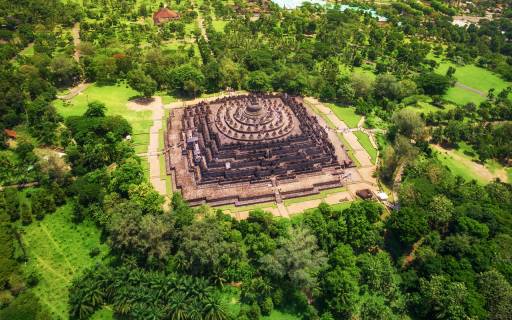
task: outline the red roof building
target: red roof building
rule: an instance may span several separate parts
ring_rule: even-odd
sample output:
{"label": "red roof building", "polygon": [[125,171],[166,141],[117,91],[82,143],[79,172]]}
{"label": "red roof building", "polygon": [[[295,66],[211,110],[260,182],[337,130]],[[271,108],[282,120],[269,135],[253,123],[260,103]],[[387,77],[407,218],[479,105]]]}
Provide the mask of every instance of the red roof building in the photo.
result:
{"label": "red roof building", "polygon": [[15,139],[16,139],[17,135],[16,131],[9,129],[4,129],[4,131],[8,138]]}
{"label": "red roof building", "polygon": [[155,25],[159,25],[172,20],[176,20],[180,19],[180,15],[176,12],[165,7],[161,7],[158,11],[153,14],[153,18]]}

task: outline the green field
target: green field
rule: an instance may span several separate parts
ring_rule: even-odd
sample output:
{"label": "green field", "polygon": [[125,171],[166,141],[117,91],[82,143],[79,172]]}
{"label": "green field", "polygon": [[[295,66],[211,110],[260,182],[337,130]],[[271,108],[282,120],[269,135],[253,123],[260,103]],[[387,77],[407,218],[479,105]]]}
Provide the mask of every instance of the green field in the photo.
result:
{"label": "green field", "polygon": [[61,100],[56,100],[54,104],[60,114],[65,117],[72,116],[81,115],[85,112],[88,102],[97,101],[105,103],[108,115],[121,115],[130,123],[133,129],[133,142],[137,153],[143,152],[147,151],[147,146],[149,143],[149,129],[152,123],[151,117],[152,115],[151,111],[135,111],[128,109],[127,104],[130,99],[138,96],[138,93],[123,83],[116,84],[118,85],[100,86],[94,83],[83,92],[72,99],[69,103],[65,103]]}
{"label": "green field", "polygon": [[346,191],[346,188],[342,187],[338,187],[340,188],[336,188],[324,190],[320,191],[318,194],[308,195],[310,196],[299,197],[288,199],[287,199],[283,201],[285,205],[286,206],[311,200],[323,199],[330,194]]}
{"label": "green field", "polygon": [[375,164],[377,157],[378,150],[374,148],[372,144],[371,143],[369,136],[365,133],[361,131],[357,131],[353,133],[357,138],[359,142],[362,146],[368,153],[370,155],[371,161]]}
{"label": "green field", "polygon": [[243,206],[228,205],[216,207],[213,208],[221,210],[226,211],[226,213],[235,213],[245,211],[249,211],[261,209],[263,210],[269,208],[277,208],[277,206],[275,202],[267,202],[263,203],[259,203],[251,205]]}
{"label": "green field", "polygon": [[412,105],[406,107],[406,109],[412,110],[417,112],[426,114],[430,113],[434,113],[440,111],[448,111],[455,108],[457,106],[455,105],[450,103],[446,103],[444,104],[444,108],[440,108],[435,106],[428,102],[422,101],[418,101],[416,104]]}
{"label": "green field", "polygon": [[475,172],[473,167],[471,166],[471,162],[478,162],[478,158],[471,146],[464,143],[460,143],[458,149],[450,150],[453,155],[449,154],[439,153],[438,158],[442,163],[448,167],[453,174],[463,177],[467,181],[475,180],[481,184],[485,184],[494,178],[499,177],[503,180],[510,182],[512,178],[512,168],[508,167],[504,167],[499,163],[494,160],[488,160],[482,165],[484,166],[483,173]]}
{"label": "green field", "polygon": [[324,105],[327,105],[335,114],[340,120],[346,123],[346,125],[350,128],[356,128],[359,122],[362,117],[361,116],[356,114],[355,112],[355,108],[351,107],[342,107],[331,103],[327,103]]}
{"label": "green field", "polygon": [[504,80],[499,76],[489,70],[476,66],[472,64],[468,65],[460,66],[447,61],[440,61],[440,64],[436,70],[437,73],[444,75],[450,66],[454,67],[456,71],[454,75],[458,82],[464,85],[482,92],[483,96],[473,91],[455,86],[450,88],[445,95],[444,98],[455,103],[462,105],[471,102],[478,104],[479,103],[486,100],[486,96],[490,88],[495,88],[496,94],[512,84]]}
{"label": "green field", "polygon": [[[27,273],[36,272],[40,274],[40,281],[33,291],[40,299],[43,304],[51,313],[53,319],[68,319],[68,289],[72,280],[87,268],[100,261],[108,252],[108,247],[100,243],[100,232],[92,222],[86,221],[77,225],[71,221],[71,206],[67,205],[60,208],[54,213],[45,217],[41,222],[35,221],[27,227],[23,227],[22,240],[27,249],[28,261],[24,268]],[[89,254],[92,248],[99,248],[101,253],[93,259]]]}

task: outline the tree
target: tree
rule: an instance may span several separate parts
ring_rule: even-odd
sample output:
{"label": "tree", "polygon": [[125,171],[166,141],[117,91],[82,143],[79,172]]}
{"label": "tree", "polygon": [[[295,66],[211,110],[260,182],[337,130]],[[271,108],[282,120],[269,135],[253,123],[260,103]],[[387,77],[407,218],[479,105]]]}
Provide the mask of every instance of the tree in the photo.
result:
{"label": "tree", "polygon": [[23,225],[28,225],[32,223],[32,215],[30,207],[27,202],[22,202],[21,205],[21,220]]}
{"label": "tree", "polygon": [[161,214],[163,211],[162,206],[165,200],[159,193],[155,191],[153,187],[149,183],[143,182],[144,183],[130,185],[128,191],[128,196],[131,201],[138,204],[141,208],[144,214],[150,214],[154,215]]}
{"label": "tree", "polygon": [[87,109],[84,114],[84,117],[90,118],[97,117],[105,117],[106,107],[104,103],[97,101],[92,101],[94,102],[90,102],[87,106]]}
{"label": "tree", "polygon": [[424,138],[426,132],[425,127],[425,123],[418,113],[412,110],[408,109],[403,109],[399,111],[394,113],[391,120],[397,133],[398,133],[411,139],[420,140]]}
{"label": "tree", "polygon": [[440,75],[433,72],[428,73],[423,73],[418,77],[416,81],[419,87],[422,88],[425,93],[431,95],[443,95],[448,89],[450,85],[450,79],[446,76]]}
{"label": "tree", "polygon": [[168,75],[168,83],[169,87],[180,94],[183,94],[189,96],[195,96],[201,93],[204,89],[205,78],[201,71],[198,68],[191,64],[183,64],[171,70]]}
{"label": "tree", "polygon": [[351,77],[351,85],[354,91],[355,95],[356,98],[360,98],[358,97],[364,98],[368,97],[371,93],[373,88],[374,82],[373,84],[373,79],[371,78],[367,75],[363,73],[358,73],[354,72]]}
{"label": "tree", "polygon": [[183,229],[181,236],[181,241],[177,255],[179,263],[185,271],[193,275],[214,278],[223,281],[227,269],[236,266],[243,256],[239,244],[229,241],[220,223],[214,218],[208,218],[193,223]]}
{"label": "tree", "polygon": [[245,85],[245,88],[250,91],[259,92],[268,92],[272,91],[272,86],[270,77],[264,72],[262,71],[253,71],[255,72],[251,72],[247,78]]}
{"label": "tree", "polygon": [[112,209],[112,216],[107,226],[109,234],[109,241],[113,249],[122,255],[125,254],[131,254],[145,262],[151,262],[154,258],[158,261],[163,261],[167,258],[171,248],[171,244],[170,240],[173,229],[168,216],[160,215],[156,216],[149,214],[143,215],[141,208],[136,204],[129,201],[123,201]]}
{"label": "tree", "polygon": [[336,267],[324,275],[322,282],[322,297],[329,311],[338,319],[340,318],[349,319],[355,309],[359,296],[358,297],[359,290],[357,274],[352,274],[351,272],[344,270],[340,267]]}
{"label": "tree", "polygon": [[110,189],[121,194],[127,197],[129,188],[133,184],[137,185],[141,183],[144,179],[143,171],[140,163],[140,159],[136,158],[128,158],[117,168],[112,172],[112,176],[110,184]]}
{"label": "tree", "polygon": [[46,214],[54,212],[56,209],[55,201],[51,193],[44,189],[39,188],[30,192],[30,200],[31,204],[32,214],[35,215],[36,219],[41,220]]}
{"label": "tree", "polygon": [[102,55],[95,55],[92,61],[91,66],[91,71],[89,76],[101,83],[111,83],[115,81],[117,77],[117,70],[116,59],[110,56]]}
{"label": "tree", "polygon": [[288,237],[279,239],[278,247],[272,255],[268,255],[259,260],[262,264],[262,269],[272,276],[278,279],[283,279],[288,282],[295,288],[304,290],[307,292],[317,286],[317,275],[326,262],[325,253],[318,249],[316,237],[312,235],[308,229],[297,227],[290,229]]}
{"label": "tree", "polygon": [[512,301],[512,286],[501,273],[495,270],[491,270],[479,275],[478,280],[479,291],[484,296],[486,303],[486,307],[489,312],[489,318],[493,320],[510,320],[512,313],[512,306],[509,301]]}
{"label": "tree", "polygon": [[141,69],[135,69],[130,71],[127,75],[128,84],[135,90],[139,92],[146,98],[151,98],[157,89],[157,84],[155,80],[154,80]]}
{"label": "tree", "polygon": [[450,199],[443,195],[435,195],[429,205],[429,221],[432,227],[433,228],[438,230],[441,232],[446,232],[448,227],[449,222],[451,221],[454,208],[453,204]]}
{"label": "tree", "polygon": [[19,199],[17,190],[13,188],[8,188],[2,191],[3,197],[3,208],[8,215],[10,216],[10,220],[13,221],[17,221],[20,217],[20,201]]}
{"label": "tree", "polygon": [[466,319],[471,318],[472,315],[468,312],[469,293],[464,283],[458,282],[452,282],[443,276],[435,275],[430,280],[420,279],[420,298],[416,307],[420,315],[425,318],[446,319]]}
{"label": "tree", "polygon": [[411,245],[417,241],[421,237],[428,233],[429,229],[426,216],[424,212],[407,207],[396,211],[394,211],[388,221],[388,227],[400,240],[405,245]]}
{"label": "tree", "polygon": [[53,83],[58,87],[64,87],[71,86],[79,80],[80,76],[80,67],[76,61],[72,57],[68,57],[63,55],[60,55],[53,58],[50,65],[50,71],[52,74]]}
{"label": "tree", "polygon": [[362,299],[359,313],[361,320],[383,320],[400,319],[400,317],[395,316],[383,297],[375,294],[366,294]]}

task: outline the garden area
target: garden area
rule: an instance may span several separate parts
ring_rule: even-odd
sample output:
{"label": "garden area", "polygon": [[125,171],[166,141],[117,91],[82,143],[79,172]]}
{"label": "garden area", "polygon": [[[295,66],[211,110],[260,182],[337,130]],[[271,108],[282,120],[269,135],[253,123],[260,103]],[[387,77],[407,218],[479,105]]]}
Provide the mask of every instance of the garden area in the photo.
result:
{"label": "garden area", "polygon": [[69,101],[55,100],[54,104],[57,109],[58,113],[65,117],[82,115],[87,108],[88,103],[95,101],[99,101],[105,104],[107,108],[107,115],[119,115],[124,117],[131,125],[133,129],[132,141],[133,141],[136,153],[142,153],[147,151],[147,147],[149,143],[149,129],[152,124],[152,115],[151,111],[136,111],[128,109],[128,104],[129,100],[140,95],[124,83],[121,82],[115,85],[101,86],[97,84],[92,84],[84,91]]}

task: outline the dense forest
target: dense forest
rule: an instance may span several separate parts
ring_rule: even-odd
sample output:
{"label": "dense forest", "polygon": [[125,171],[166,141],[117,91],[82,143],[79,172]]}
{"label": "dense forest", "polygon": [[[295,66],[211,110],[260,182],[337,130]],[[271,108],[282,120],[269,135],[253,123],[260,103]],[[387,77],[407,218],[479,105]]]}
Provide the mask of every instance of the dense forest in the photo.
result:
{"label": "dense forest", "polygon": [[[96,263],[70,276],[71,281],[63,294],[69,319],[99,319],[96,314],[110,309],[112,319],[277,319],[276,310],[300,319],[512,319],[512,185],[499,179],[484,183],[465,180],[443,165],[433,145],[446,147],[469,146],[480,163],[491,160],[508,169],[512,160],[512,105],[510,85],[484,92],[481,101],[455,104],[444,97],[457,84],[463,65],[477,66],[498,76],[504,81],[512,81],[512,7],[505,1],[475,1],[466,12],[483,16],[487,10],[501,8],[499,16],[463,27],[452,24],[453,17],[462,12],[461,1],[394,1],[375,10],[388,19],[383,26],[367,12],[309,3],[290,11],[266,1],[255,1],[262,10],[256,17],[246,1],[164,1],[167,6],[181,13],[181,19],[156,27],[150,16],[165,3],[137,0],[94,0],[72,1],[50,0],[0,0],[0,283],[0,319],[58,319],[38,290],[45,265],[38,270],[29,269],[31,247],[44,245],[23,240],[29,229],[69,208],[68,233],[90,224],[98,234],[103,249],[96,245],[87,253]],[[177,192],[165,198],[152,187],[144,173],[144,162],[128,137],[135,134],[134,125],[127,118],[110,112],[108,102],[87,100],[85,111],[77,116],[60,114],[56,101],[73,87],[85,83],[116,87],[128,86],[146,100],[157,94],[184,100],[229,89],[257,92],[286,92],[354,108],[356,114],[365,116],[368,129],[379,129],[380,160],[376,174],[380,182],[395,190],[399,198],[391,209],[376,201],[355,201],[342,210],[325,204],[286,219],[260,209],[251,211],[247,219],[238,220],[219,209],[203,206],[191,208]],[[436,110],[418,113],[409,109],[426,101]],[[204,20],[204,31],[194,27],[199,16]],[[350,2],[362,8],[374,8],[367,2]],[[444,61],[451,63],[446,72],[437,72]],[[72,35],[78,23],[80,43]],[[225,22],[221,32],[217,27],[219,19]],[[18,134],[15,140],[9,134],[14,128]]]}

